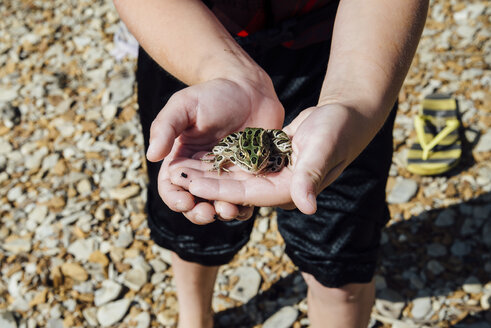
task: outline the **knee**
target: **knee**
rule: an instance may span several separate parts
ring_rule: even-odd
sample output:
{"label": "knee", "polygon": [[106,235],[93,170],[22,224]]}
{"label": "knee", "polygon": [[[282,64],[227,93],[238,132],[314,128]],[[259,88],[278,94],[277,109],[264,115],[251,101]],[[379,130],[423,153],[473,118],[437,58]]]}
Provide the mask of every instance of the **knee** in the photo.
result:
{"label": "knee", "polygon": [[362,284],[354,283],[335,288],[326,287],[319,282],[311,275],[306,273],[302,273],[303,276],[309,289],[309,293],[313,298],[318,299],[324,302],[334,303],[338,304],[343,303],[356,303],[371,296],[375,291],[373,282]]}

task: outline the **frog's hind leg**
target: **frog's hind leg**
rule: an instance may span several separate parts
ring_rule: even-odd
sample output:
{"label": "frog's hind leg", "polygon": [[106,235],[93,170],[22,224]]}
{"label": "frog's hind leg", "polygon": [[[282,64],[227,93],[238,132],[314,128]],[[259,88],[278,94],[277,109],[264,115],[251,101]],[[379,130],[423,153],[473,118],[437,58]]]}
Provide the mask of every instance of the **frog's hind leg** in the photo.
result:
{"label": "frog's hind leg", "polygon": [[285,163],[286,157],[286,155],[282,154],[274,154],[269,157],[267,166],[265,167],[264,172],[266,172],[273,173],[278,172],[288,163]]}

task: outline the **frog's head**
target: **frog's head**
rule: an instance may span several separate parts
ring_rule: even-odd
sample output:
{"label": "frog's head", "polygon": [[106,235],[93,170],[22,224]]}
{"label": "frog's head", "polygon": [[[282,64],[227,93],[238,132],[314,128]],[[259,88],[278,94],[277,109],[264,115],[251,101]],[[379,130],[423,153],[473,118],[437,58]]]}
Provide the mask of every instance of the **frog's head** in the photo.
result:
{"label": "frog's head", "polygon": [[245,129],[239,140],[239,150],[236,157],[237,164],[247,171],[255,173],[259,172],[267,166],[270,153],[270,139],[265,129],[259,128],[245,128]]}

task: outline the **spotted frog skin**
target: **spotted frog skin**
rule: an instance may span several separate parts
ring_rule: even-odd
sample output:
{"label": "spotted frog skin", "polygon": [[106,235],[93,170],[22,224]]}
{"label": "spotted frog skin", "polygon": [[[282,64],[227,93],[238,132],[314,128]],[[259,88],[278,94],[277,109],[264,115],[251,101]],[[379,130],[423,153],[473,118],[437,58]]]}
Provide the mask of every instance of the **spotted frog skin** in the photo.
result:
{"label": "spotted frog skin", "polygon": [[[271,129],[253,128],[249,127],[241,131],[232,133],[221,140],[202,160],[214,163],[212,170],[216,170],[219,174],[222,170],[228,172],[229,170],[224,167],[230,163],[234,164],[245,171],[256,175],[271,172],[278,172],[283,166],[287,166],[291,161],[292,148],[290,139],[284,131],[276,129]],[[210,155],[214,158],[208,159]]]}

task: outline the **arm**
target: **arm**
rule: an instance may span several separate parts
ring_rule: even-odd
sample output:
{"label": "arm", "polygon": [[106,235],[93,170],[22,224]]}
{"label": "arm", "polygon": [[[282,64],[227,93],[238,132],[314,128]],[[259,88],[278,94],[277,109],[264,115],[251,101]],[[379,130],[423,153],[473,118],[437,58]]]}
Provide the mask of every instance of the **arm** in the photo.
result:
{"label": "arm", "polygon": [[183,212],[192,222],[204,224],[214,220],[215,213],[223,218],[248,217],[252,215],[252,208],[242,209],[232,204],[221,202],[210,203],[196,200],[190,193],[170,182],[168,168],[171,162],[193,157],[201,151],[207,152],[222,138],[232,132],[240,130],[248,126],[257,126],[267,128],[279,128],[283,125],[284,111],[277,97],[270,78],[247,54],[235,41],[207,7],[200,0],[113,0],[121,17],[135,37],[157,63],[174,76],[190,86],[175,93],[168,101],[152,123],[150,134],[150,144],[146,157],[151,161],[159,161],[164,159],[158,178],[159,193],[164,202],[174,211]]}
{"label": "arm", "polygon": [[[307,213],[313,213],[316,209],[315,195],[333,181],[348,164],[352,162],[367,145],[383,124],[397,97],[417,47],[425,22],[428,5],[428,0],[341,0],[336,18],[330,58],[318,105],[308,113],[302,113],[306,120],[300,119],[292,124],[292,129],[298,128],[294,135],[297,142],[297,148],[302,150],[298,157],[292,182],[296,187],[291,190],[292,199],[301,210]],[[314,137],[310,138],[310,131],[318,131]]]}
{"label": "arm", "polygon": [[155,61],[167,71],[188,85],[192,85],[219,78],[231,78],[238,77],[263,79],[267,76],[262,70],[235,41],[210,10],[200,0],[147,0],[143,1],[129,0],[114,0],[114,4],[122,19],[135,37]]}

